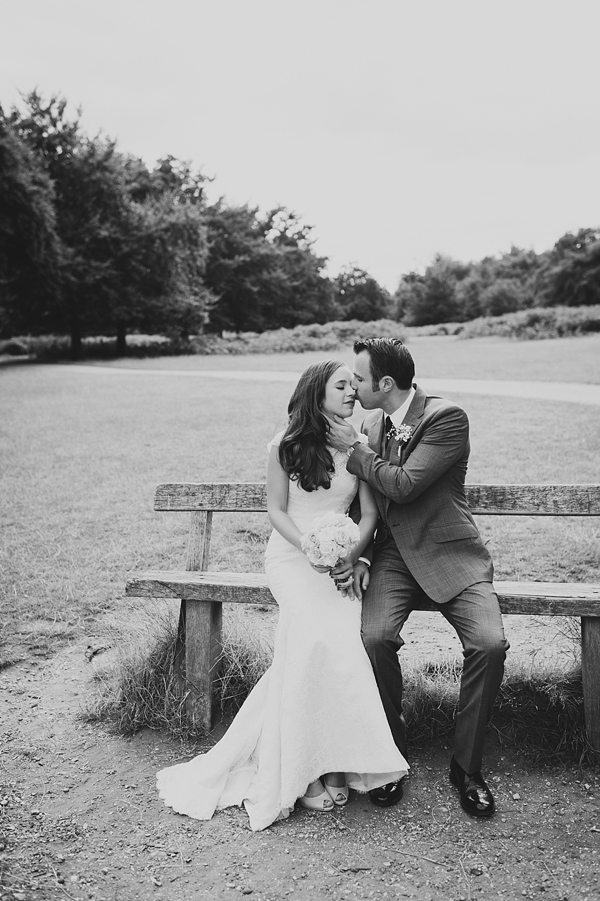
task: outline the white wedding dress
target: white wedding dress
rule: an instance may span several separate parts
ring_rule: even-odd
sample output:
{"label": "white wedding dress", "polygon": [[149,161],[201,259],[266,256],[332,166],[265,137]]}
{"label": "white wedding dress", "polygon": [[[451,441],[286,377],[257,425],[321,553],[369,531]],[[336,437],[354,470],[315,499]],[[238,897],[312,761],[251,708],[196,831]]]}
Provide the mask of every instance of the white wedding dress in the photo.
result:
{"label": "white wedding dress", "polygon": [[[265,565],[269,585],[280,609],[272,664],[250,693],[223,738],[213,748],[189,761],[161,770],[156,777],[159,793],[165,804],[195,819],[210,819],[215,810],[244,803],[253,830],[261,830],[290,814],[297,799],[305,793],[308,784],[327,772],[346,771],[349,787],[364,792],[406,775],[409,766],[392,739],[369,660],[361,640],[361,602],[341,596],[329,575],[316,572],[303,554],[274,530],[268,542]],[[288,513],[303,533],[314,519],[327,512],[347,513],[358,486],[358,479],[346,471],[346,454],[332,450],[335,468],[330,488],[307,492],[290,479]]]}

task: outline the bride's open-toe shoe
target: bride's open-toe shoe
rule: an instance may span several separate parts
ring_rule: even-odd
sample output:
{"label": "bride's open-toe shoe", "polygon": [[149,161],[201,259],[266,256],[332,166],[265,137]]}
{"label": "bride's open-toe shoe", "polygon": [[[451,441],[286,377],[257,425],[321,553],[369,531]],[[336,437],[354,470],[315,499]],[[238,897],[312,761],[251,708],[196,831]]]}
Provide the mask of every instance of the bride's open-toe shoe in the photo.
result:
{"label": "bride's open-toe shoe", "polygon": [[314,796],[304,795],[298,799],[300,805],[305,808],[311,810],[324,812],[328,812],[334,810],[334,803],[330,795],[326,789],[325,789],[319,794]]}
{"label": "bride's open-toe shoe", "polygon": [[323,780],[326,791],[336,806],[344,806],[348,803],[349,795],[349,789],[346,781],[342,786],[330,785],[324,778]]}

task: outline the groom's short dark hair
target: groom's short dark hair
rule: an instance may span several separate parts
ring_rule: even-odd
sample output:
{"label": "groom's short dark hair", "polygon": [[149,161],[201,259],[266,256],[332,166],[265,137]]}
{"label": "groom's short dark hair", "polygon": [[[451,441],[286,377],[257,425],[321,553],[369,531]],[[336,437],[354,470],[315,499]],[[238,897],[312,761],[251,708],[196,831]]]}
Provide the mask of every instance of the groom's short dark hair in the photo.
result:
{"label": "groom's short dark hair", "polygon": [[400,390],[407,390],[411,388],[415,372],[414,361],[409,351],[400,339],[384,337],[358,339],[354,344],[354,353],[358,354],[364,351],[369,354],[371,375],[375,387],[384,376],[391,376]]}

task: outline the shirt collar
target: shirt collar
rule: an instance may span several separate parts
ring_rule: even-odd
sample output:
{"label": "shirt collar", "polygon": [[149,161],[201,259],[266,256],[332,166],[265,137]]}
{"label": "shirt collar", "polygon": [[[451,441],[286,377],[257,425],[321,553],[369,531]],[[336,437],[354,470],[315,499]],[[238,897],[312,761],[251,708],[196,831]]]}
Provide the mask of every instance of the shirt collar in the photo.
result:
{"label": "shirt collar", "polygon": [[413,399],[415,395],[415,388],[411,387],[408,397],[402,405],[392,414],[390,416],[393,426],[399,427],[402,423]]}

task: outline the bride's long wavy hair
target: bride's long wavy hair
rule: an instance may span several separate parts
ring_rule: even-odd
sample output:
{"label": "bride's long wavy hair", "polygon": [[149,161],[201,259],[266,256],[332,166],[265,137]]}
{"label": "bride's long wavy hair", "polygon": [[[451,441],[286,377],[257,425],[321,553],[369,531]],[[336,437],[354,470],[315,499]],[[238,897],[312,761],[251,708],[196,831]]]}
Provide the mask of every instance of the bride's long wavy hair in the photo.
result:
{"label": "bride's long wavy hair", "polygon": [[334,465],[331,453],[327,445],[328,423],[320,408],[324,398],[326,384],[334,373],[345,364],[332,360],[310,365],[301,376],[288,404],[288,425],[279,445],[279,460],[284,470],[292,480],[297,480],[304,491],[313,491],[320,487],[329,488],[334,470]]}

